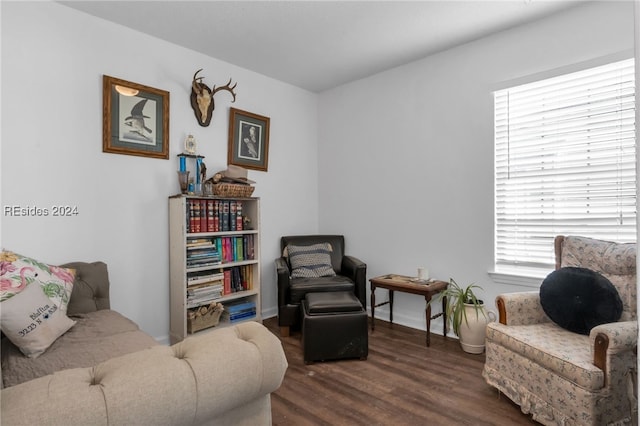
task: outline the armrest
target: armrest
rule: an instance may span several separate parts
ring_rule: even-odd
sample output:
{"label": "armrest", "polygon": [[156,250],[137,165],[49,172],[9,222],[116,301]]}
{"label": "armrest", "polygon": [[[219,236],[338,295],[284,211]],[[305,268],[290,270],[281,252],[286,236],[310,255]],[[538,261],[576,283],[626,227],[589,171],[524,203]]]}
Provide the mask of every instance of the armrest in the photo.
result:
{"label": "armrest", "polygon": [[637,347],[638,333],[638,323],[635,321],[622,321],[620,322],[602,324],[591,329],[590,336],[592,343],[596,340],[598,335],[602,335],[607,336],[609,351],[616,353],[628,350],[633,350]]}
{"label": "armrest", "polygon": [[278,300],[278,305],[282,306],[286,305],[288,300],[287,296],[289,291],[290,283],[290,272],[287,261],[284,257],[280,257],[275,259],[276,270],[277,274]]}
{"label": "armrest", "polygon": [[602,324],[591,329],[590,333],[591,349],[594,365],[603,370],[605,377],[605,382],[609,383],[613,380],[621,381],[623,376],[629,372],[634,370],[637,357],[638,321],[623,321],[612,323]]}
{"label": "armrest", "polygon": [[551,321],[544,312],[540,304],[538,291],[532,291],[528,292],[524,292],[508,293],[497,296],[496,303],[499,313],[499,322],[505,325],[518,325],[537,324]]}
{"label": "armrest", "polygon": [[189,338],[171,347],[162,345],[110,359],[93,367],[62,370],[53,374],[1,390],[2,423],[30,425],[55,422],[67,425],[111,424],[116,425],[151,424],[204,424],[261,397],[266,397],[280,386],[287,368],[287,361],[279,339],[261,324],[251,321]]}
{"label": "armrest", "polygon": [[366,310],[366,270],[367,266],[364,262],[353,256],[344,255],[342,260],[341,269],[343,275],[348,277],[355,283],[355,293],[362,305]]}

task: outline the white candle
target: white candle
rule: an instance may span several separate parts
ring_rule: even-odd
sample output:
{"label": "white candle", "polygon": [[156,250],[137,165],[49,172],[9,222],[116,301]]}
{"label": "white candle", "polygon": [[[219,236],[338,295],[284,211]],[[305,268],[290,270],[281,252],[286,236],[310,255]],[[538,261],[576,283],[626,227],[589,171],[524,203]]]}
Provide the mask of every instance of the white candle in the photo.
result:
{"label": "white candle", "polygon": [[418,267],[418,278],[422,280],[428,280],[429,278],[429,273],[427,268],[423,267]]}

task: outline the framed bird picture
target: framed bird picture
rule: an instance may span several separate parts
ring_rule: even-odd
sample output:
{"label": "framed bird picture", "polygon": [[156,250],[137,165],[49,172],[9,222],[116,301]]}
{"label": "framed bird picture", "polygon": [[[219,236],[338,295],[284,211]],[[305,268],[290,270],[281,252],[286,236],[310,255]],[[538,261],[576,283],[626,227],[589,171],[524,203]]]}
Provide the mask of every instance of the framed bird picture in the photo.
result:
{"label": "framed bird picture", "polygon": [[267,172],[268,166],[269,133],[270,129],[270,118],[268,117],[241,110],[234,108],[230,108],[229,140],[228,143],[228,164],[240,166],[244,168]]}
{"label": "framed bird picture", "polygon": [[104,75],[103,80],[103,152],[123,154],[165,159],[169,159],[169,92],[154,88]]}

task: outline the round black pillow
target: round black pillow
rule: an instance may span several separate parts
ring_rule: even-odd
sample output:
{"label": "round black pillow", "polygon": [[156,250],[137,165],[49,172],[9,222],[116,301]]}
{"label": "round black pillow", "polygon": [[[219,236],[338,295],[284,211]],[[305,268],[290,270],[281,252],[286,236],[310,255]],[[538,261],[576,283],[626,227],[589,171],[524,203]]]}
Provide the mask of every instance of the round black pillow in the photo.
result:
{"label": "round black pillow", "polygon": [[585,268],[573,267],[563,267],[549,274],[544,280],[540,288],[540,302],[545,313],[558,325],[572,332],[588,335],[591,329],[597,325],[619,321],[623,308],[621,299],[616,289],[607,278],[596,272]]}

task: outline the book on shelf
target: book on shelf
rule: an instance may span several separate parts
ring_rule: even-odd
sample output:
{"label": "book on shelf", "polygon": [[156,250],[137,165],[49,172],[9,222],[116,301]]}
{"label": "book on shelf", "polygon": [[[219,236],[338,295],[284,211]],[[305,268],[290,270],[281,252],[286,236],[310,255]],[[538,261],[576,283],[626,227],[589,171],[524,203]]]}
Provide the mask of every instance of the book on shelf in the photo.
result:
{"label": "book on shelf", "polygon": [[229,231],[236,231],[236,222],[237,206],[236,201],[231,200],[233,201],[229,201]]}
{"label": "book on shelf", "polygon": [[233,322],[247,319],[255,317],[257,312],[256,307],[256,303],[251,300],[234,303],[226,304],[224,307],[227,316],[230,322]]}
{"label": "book on shelf", "polygon": [[225,305],[225,309],[230,313],[237,313],[244,312],[256,309],[256,302],[249,300],[245,301],[237,302]]}
{"label": "book on shelf", "polygon": [[187,308],[192,308],[203,304],[212,302],[214,300],[221,298],[223,294],[223,289],[222,284],[217,284],[199,288],[189,288],[187,291]]}
{"label": "book on shelf", "polygon": [[209,266],[216,265],[221,263],[221,259],[215,244],[211,239],[187,239],[186,258],[187,267],[195,268],[196,267]]}
{"label": "book on shelf", "polygon": [[222,284],[209,285],[209,286],[194,288],[189,288],[187,291],[187,296],[196,298],[201,297],[205,297],[213,295],[220,297],[222,296],[223,288]]}
{"label": "book on shelf", "polygon": [[244,225],[243,218],[243,209],[242,202],[238,201],[236,203],[236,219],[235,217],[236,223],[236,230],[243,230]]}
{"label": "book on shelf", "polygon": [[254,309],[253,311],[244,313],[239,315],[229,315],[229,321],[232,323],[256,317],[256,312]]}
{"label": "book on shelf", "polygon": [[232,286],[235,290],[235,292],[243,291],[244,289],[242,284],[243,280],[241,272],[240,267],[235,267],[233,268],[232,269]]}
{"label": "book on shelf", "polygon": [[224,269],[222,282],[224,287],[224,293],[225,295],[253,289],[253,265],[242,265],[240,266],[236,266]]}
{"label": "book on shelf", "polygon": [[231,270],[229,269],[225,269],[224,272],[224,281],[223,279],[224,287],[224,293],[225,295],[230,294],[232,293],[231,286]]}
{"label": "book on shelf", "polygon": [[242,201],[236,200],[202,199],[190,199],[186,200],[187,232],[191,233],[239,231],[243,230],[243,206]]}
{"label": "book on shelf", "polygon": [[215,232],[215,219],[214,215],[215,211],[214,206],[214,201],[216,201],[212,199],[208,199],[207,201],[206,199],[206,220],[207,232]]}
{"label": "book on shelf", "polygon": [[188,273],[187,278],[187,285],[192,286],[210,282],[221,281],[224,279],[224,275],[221,271],[217,270],[206,270],[203,271]]}
{"label": "book on shelf", "polygon": [[223,289],[223,281],[219,280],[220,281],[214,281],[206,283],[198,284],[187,288],[187,294],[194,295],[205,294],[224,290]]}
{"label": "book on shelf", "polygon": [[209,247],[213,245],[212,239],[208,238],[189,238],[186,244],[187,248],[192,248]]}
{"label": "book on shelf", "polygon": [[222,203],[221,231],[228,231],[230,230],[229,225],[229,219],[230,205],[228,200],[223,200]]}
{"label": "book on shelf", "polygon": [[235,236],[223,236],[213,238],[212,244],[217,252],[221,260],[226,263],[248,260],[254,260],[254,234],[245,234],[247,235]]}
{"label": "book on shelf", "polygon": [[190,269],[202,268],[209,267],[213,267],[221,265],[221,261],[219,261],[200,260],[202,261],[197,261],[187,262],[187,268]]}
{"label": "book on shelf", "polygon": [[213,218],[214,222],[214,232],[219,232],[220,230],[220,219],[219,204],[219,200],[214,200],[214,214]]}

